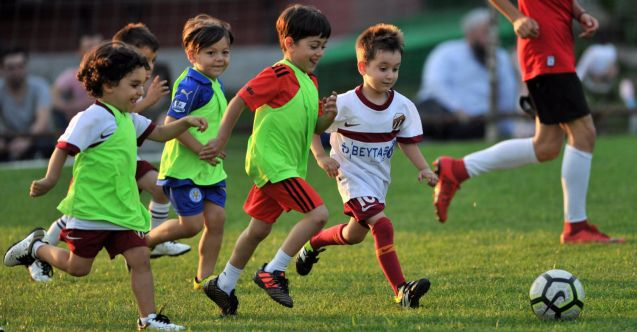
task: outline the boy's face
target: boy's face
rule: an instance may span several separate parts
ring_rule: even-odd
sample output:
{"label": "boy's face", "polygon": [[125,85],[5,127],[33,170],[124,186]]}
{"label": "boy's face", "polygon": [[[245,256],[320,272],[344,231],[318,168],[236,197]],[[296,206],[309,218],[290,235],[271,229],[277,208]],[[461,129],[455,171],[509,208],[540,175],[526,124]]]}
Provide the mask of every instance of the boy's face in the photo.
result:
{"label": "boy's face", "polygon": [[285,57],[300,69],[307,73],[312,73],[315,69],[324,52],[327,42],[327,38],[323,38],[318,36],[312,36],[303,38],[295,42],[291,37],[286,37],[285,42],[286,49],[285,52]]}
{"label": "boy's face", "polygon": [[390,90],[395,84],[397,80],[402,57],[400,51],[392,51],[380,50],[376,52],[374,59],[366,63],[364,62],[358,62],[358,68],[360,73],[363,77],[364,83],[367,86],[380,93],[384,93]]}
{"label": "boy's face", "polygon": [[143,67],[138,67],[122,78],[116,86],[110,86],[106,83],[103,88],[103,95],[101,99],[114,106],[119,110],[123,112],[131,112],[134,106],[144,93],[143,85],[146,79],[146,74],[147,70]]}
{"label": "boy's face", "polygon": [[144,46],[140,48],[136,48],[137,51],[146,57],[149,64],[150,68],[147,72],[146,79],[149,79],[153,71],[156,59],[156,52],[152,50],[153,49],[147,46]]}
{"label": "boy's face", "polygon": [[222,38],[214,44],[208,47],[202,48],[194,55],[194,51],[188,51],[188,58],[195,68],[195,69],[209,77],[215,79],[224,73],[230,62],[230,45],[227,38]]}

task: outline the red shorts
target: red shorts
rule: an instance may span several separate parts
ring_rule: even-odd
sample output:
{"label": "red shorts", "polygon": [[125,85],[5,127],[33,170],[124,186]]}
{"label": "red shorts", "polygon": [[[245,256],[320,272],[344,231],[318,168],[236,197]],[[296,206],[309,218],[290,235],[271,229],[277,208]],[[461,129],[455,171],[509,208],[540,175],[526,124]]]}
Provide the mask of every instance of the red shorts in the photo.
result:
{"label": "red shorts", "polygon": [[318,193],[304,179],[298,178],[289,178],[277,183],[268,183],[260,188],[253,186],[244,204],[244,211],[253,218],[262,221],[269,223],[274,223],[283,212],[293,210],[303,213],[307,213],[324,204]]}
{"label": "red shorts", "polygon": [[147,246],[144,237],[143,233],[131,230],[121,231],[93,230],[63,229],[59,238],[66,242],[71,252],[83,258],[95,258],[102,248],[105,248],[112,260],[116,255],[121,254],[130,249],[138,247],[143,247]]}
{"label": "red shorts", "polygon": [[353,198],[344,204],[344,213],[349,216],[353,217],[357,222],[361,223],[365,221],[384,210],[385,204],[380,202],[377,197],[366,196],[362,197]]}
{"label": "red shorts", "polygon": [[153,170],[157,172],[157,168],[153,165],[147,161],[143,160],[137,160],[136,172],[135,177],[136,181],[140,179],[147,173]]}

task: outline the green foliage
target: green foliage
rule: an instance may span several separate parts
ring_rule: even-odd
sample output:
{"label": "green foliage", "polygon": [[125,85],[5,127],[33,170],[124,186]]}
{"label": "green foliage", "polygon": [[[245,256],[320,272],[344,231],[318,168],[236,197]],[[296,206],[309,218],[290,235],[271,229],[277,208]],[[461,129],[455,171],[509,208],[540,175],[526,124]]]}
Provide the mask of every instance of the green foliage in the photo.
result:
{"label": "green foliage", "polygon": [[[637,197],[633,176],[637,155],[631,152],[637,141],[637,136],[603,137],[597,144],[588,198],[590,218],[606,232],[627,238],[627,244],[564,246],[559,244],[562,214],[559,160],[513,170],[487,174],[465,183],[454,201],[446,225],[435,222],[431,199],[432,189],[416,182],[416,171],[401,153],[397,153],[393,163],[393,181],[388,197],[387,214],[395,224],[397,250],[407,279],[429,277],[433,288],[421,301],[422,307],[415,310],[404,310],[391,303],[392,292],[377,264],[371,236],[358,246],[329,247],[308,277],[297,276],[292,265],[289,271],[290,285],[295,307],[290,310],[275,303],[250,280],[254,271],[272,257],[299,215],[295,213],[285,214],[248,264],[238,284],[239,316],[234,319],[219,319],[217,309],[202,293],[192,290],[191,278],[195,275],[197,260],[196,250],[178,258],[164,258],[153,261],[157,305],[167,304],[165,311],[174,321],[199,331],[223,330],[320,331],[348,330],[363,331],[447,330],[488,331],[498,328],[510,331],[628,331],[637,326],[636,255],[634,203]],[[123,259],[119,256],[112,262],[102,252],[95,262],[92,273],[84,278],[71,277],[56,269],[53,283],[44,285],[31,282],[24,268],[0,267],[0,325],[8,331],[45,329],[54,331],[129,330],[134,328],[136,312]],[[43,198],[31,199],[27,195],[30,180],[44,175],[44,169],[32,170],[0,170],[0,207],[3,220],[0,224],[0,248],[6,248],[36,226],[47,227],[58,215],[54,208],[65,193],[69,170],[56,189]],[[581,318],[571,322],[544,322],[535,318],[528,301],[528,289],[537,275],[552,268],[567,269],[581,280],[587,294]],[[243,172],[244,138],[234,138],[226,159],[229,178],[226,230],[216,273],[222,269],[247,219],[240,207],[251,184]],[[331,213],[329,226],[346,221],[333,179],[328,179],[312,162],[309,179],[323,197]],[[430,162],[442,154],[458,157],[487,145],[480,142],[465,143],[423,144],[422,149]],[[184,241],[196,247],[198,237]]]}

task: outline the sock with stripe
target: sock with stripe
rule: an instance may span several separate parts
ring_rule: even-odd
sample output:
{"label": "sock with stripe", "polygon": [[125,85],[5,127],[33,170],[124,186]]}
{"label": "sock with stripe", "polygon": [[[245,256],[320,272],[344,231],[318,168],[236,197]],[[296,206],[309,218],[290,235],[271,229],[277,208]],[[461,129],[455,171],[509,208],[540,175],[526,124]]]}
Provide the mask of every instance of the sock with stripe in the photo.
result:
{"label": "sock with stripe", "polygon": [[343,229],[348,225],[346,224],[339,224],[326,229],[320,231],[310,239],[310,244],[313,249],[317,250],[322,247],[332,245],[350,245],[344,238],[342,234]]}
{"label": "sock with stripe", "polygon": [[51,245],[56,246],[59,242],[59,237],[62,230],[66,228],[67,220],[67,216],[63,215],[52,223],[47,232],[43,240],[45,242]]}
{"label": "sock with stripe", "polygon": [[148,207],[151,215],[151,229],[153,229],[160,225],[168,219],[170,203],[164,203],[166,204],[156,202],[151,200]]}
{"label": "sock with stripe", "polygon": [[217,282],[217,286],[227,294],[230,295],[233,289],[235,289],[236,285],[241,274],[243,270],[235,267],[228,262],[225,267],[223,271],[219,276]]}
{"label": "sock with stripe", "polygon": [[375,240],[376,256],[381,267],[395,294],[398,295],[398,288],[406,282],[395,250],[393,225],[390,219],[385,217],[378,220],[372,227],[371,232]]}

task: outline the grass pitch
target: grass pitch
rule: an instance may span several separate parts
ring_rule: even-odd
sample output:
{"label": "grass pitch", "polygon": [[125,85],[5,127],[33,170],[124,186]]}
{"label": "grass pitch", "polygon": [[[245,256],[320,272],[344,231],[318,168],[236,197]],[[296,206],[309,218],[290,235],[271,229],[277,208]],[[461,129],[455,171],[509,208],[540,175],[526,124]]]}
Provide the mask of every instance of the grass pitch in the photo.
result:
{"label": "grass pitch", "polygon": [[[395,224],[395,242],[406,279],[428,277],[432,283],[431,291],[421,299],[421,308],[413,310],[400,309],[391,302],[392,292],[377,264],[371,235],[360,245],[345,247],[329,247],[308,277],[297,276],[291,264],[288,275],[295,308],[289,309],[275,303],[251,281],[252,275],[261,264],[271,259],[299,215],[294,212],[283,216],[246,267],[237,287],[240,304],[238,318],[218,319],[218,310],[203,294],[192,289],[191,280],[196,270],[196,249],[181,257],[153,259],[157,305],[166,304],[165,312],[175,322],[199,331],[222,330],[321,331],[344,330],[368,331],[387,330],[444,330],[571,331],[630,331],[637,327],[637,250],[635,231],[637,193],[635,175],[637,136],[619,136],[599,138],[594,159],[588,199],[588,212],[592,222],[611,235],[626,237],[627,243],[620,245],[563,246],[558,243],[562,220],[562,196],[560,182],[560,159],[544,164],[482,175],[465,183],[452,203],[448,220],[444,225],[435,221],[431,200],[432,189],[416,182],[416,172],[400,152],[394,157],[391,184],[386,212]],[[105,253],[100,253],[89,276],[76,279],[57,270],[50,284],[38,284],[31,281],[25,268],[0,267],[0,324],[6,331],[31,330],[73,331],[134,329],[137,315],[123,258],[110,261]],[[45,170],[0,170],[0,246],[3,250],[36,226],[47,227],[60,214],[54,209],[65,193],[70,176],[69,167],[55,189],[46,196],[36,199],[27,197],[31,180],[44,176]],[[567,269],[582,281],[587,295],[582,316],[575,321],[547,322],[538,320],[531,311],[528,298],[529,287],[538,274],[553,268]],[[251,183],[243,171],[245,137],[234,137],[229,148],[226,168],[229,174],[226,231],[216,273],[222,269],[230,255],[234,242],[248,220],[240,208]],[[317,188],[330,210],[329,226],[346,221],[334,181],[326,177],[311,159],[309,182]],[[422,148],[430,164],[439,155],[461,156],[488,145],[480,143],[423,144]],[[196,248],[198,238],[183,241]]]}

